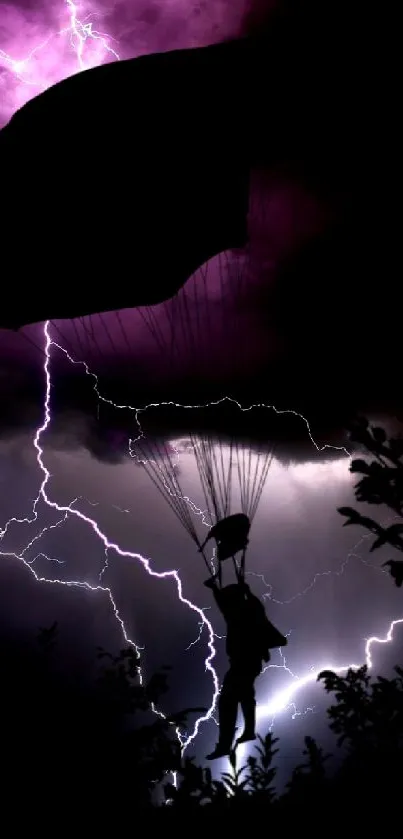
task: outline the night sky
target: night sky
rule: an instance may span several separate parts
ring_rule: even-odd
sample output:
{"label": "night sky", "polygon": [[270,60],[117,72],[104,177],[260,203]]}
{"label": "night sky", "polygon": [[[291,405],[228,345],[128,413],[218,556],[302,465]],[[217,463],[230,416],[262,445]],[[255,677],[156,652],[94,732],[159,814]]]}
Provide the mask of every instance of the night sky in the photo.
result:
{"label": "night sky", "polygon": [[[214,666],[221,677],[225,667],[223,627],[202,584],[207,573],[195,547],[142,468],[128,455],[128,439],[138,432],[134,410],[109,404],[138,408],[167,399],[190,405],[229,395],[246,405],[257,402],[278,408],[255,408],[256,429],[275,427],[282,443],[272,465],[253,527],[248,558],[249,583],[264,600],[270,618],[290,640],[283,659],[277,652],[257,685],[261,731],[275,718],[275,732],[281,736],[283,767],[287,767],[306,733],[323,733],[324,708],[323,689],[312,686],[319,669],[368,662],[367,638],[376,635],[385,640],[391,621],[403,617],[402,597],[380,566],[389,556],[380,551],[369,556],[367,539],[354,529],[344,529],[335,508],[353,503],[353,485],[342,422],[352,408],[368,409],[372,418],[388,423],[396,421],[382,385],[361,385],[356,370],[347,377],[340,362],[347,351],[339,336],[342,329],[348,347],[355,346],[353,324],[343,322],[344,298],[338,295],[320,311],[315,307],[317,285],[305,299],[304,322],[295,315],[303,297],[301,290],[291,304],[279,281],[285,272],[304,283],[310,266],[320,278],[328,255],[329,206],[314,189],[287,174],[255,172],[250,191],[249,249],[214,259],[191,278],[179,298],[146,311],[130,310],[51,324],[35,325],[16,334],[0,331],[0,379],[2,411],[0,528],[15,517],[2,535],[0,559],[0,617],[2,634],[20,638],[57,619],[60,623],[62,655],[88,666],[97,644],[118,650],[125,635],[144,649],[143,665],[149,673],[165,663],[172,666],[166,711],[190,704],[210,705],[214,687],[211,670],[205,670],[210,628],[201,624],[203,612],[216,631]],[[251,13],[242,0],[190,4],[182,0],[162,4],[148,2],[77,5],[61,0],[33,8],[27,3],[3,5],[0,14],[0,120],[3,125],[17,108],[42,89],[80,69],[120,57],[209,44],[242,34]],[[48,358],[52,417],[38,442],[49,477],[46,490],[51,501],[65,508],[72,504],[82,517],[47,507],[42,498],[32,512],[44,474],[38,463],[35,433],[44,424],[47,378],[43,367]],[[388,674],[401,655],[403,634],[397,625],[392,644],[370,646],[376,671]],[[203,507],[194,456],[180,444],[179,477],[189,497]],[[215,722],[207,721],[191,748],[201,759],[216,738]],[[186,430],[179,433],[164,413],[158,430],[174,444],[186,440]],[[177,580],[172,575],[159,580],[148,576],[145,565],[156,575],[176,568],[187,604],[178,602]],[[85,175],[75,197],[85,201]],[[105,542],[118,544],[125,556],[105,547]],[[95,520],[102,538],[96,535],[87,519]],[[73,32],[72,14],[81,22]],[[307,678],[308,686],[298,688],[298,680]],[[153,409],[153,422],[158,425],[158,409]],[[140,414],[145,427],[150,411]],[[328,352],[337,335],[337,351]],[[74,248],[74,213],[72,208],[72,240]],[[252,26],[259,26],[258,7]]]}

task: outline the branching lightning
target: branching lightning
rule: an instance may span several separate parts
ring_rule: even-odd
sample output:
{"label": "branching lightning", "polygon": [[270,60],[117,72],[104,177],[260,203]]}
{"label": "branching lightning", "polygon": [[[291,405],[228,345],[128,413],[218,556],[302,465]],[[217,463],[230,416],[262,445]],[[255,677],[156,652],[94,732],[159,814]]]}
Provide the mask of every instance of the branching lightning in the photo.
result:
{"label": "branching lightning", "polygon": [[45,59],[42,66],[38,61],[38,57],[42,54],[46,57],[46,50],[50,48],[54,41],[60,41],[68,47],[69,52],[74,59],[66,75],[70,75],[103,63],[108,60],[120,60],[120,56],[112,45],[113,37],[94,28],[93,18],[97,16],[93,12],[81,19],[79,15],[79,5],[71,0],[62,0],[66,11],[68,22],[57,31],[50,33],[31,49],[24,57],[14,58],[4,50],[0,48],[0,64],[16,78],[26,90],[23,101],[44,90],[59,79],[55,73],[53,78],[49,78],[48,74],[41,69],[47,64]]}
{"label": "branching lightning", "polygon": [[265,579],[265,575],[251,571],[246,572],[248,576],[252,576],[261,580],[267,590],[263,593],[263,598],[278,605],[288,605],[308,594],[316,585],[320,579],[332,576],[341,577],[352,560],[357,560],[368,567],[379,573],[386,575],[389,573],[383,568],[371,563],[361,555],[358,551],[369,538],[371,538],[371,534],[364,534],[351,549],[345,558],[341,563],[338,569],[326,569],[315,573],[309,583],[303,588],[290,597],[284,600],[274,597],[273,593],[273,586]]}
{"label": "branching lightning", "polygon": [[[184,596],[182,582],[176,569],[157,573],[152,567],[150,560],[138,553],[122,550],[119,545],[109,540],[95,520],[74,507],[77,498],[67,506],[60,505],[49,496],[47,489],[51,475],[44,461],[44,452],[42,440],[51,423],[51,391],[52,385],[50,368],[52,344],[65,352],[68,358],[73,361],[63,348],[51,341],[49,330],[49,322],[44,325],[45,345],[45,359],[44,363],[45,387],[44,415],[42,423],[36,431],[33,442],[36,452],[38,466],[43,477],[38,494],[33,503],[33,518],[10,519],[0,534],[4,536],[12,522],[32,524],[38,517],[38,505],[41,499],[47,507],[64,515],[52,528],[60,526],[68,516],[74,516],[91,527],[104,546],[106,557],[105,563],[101,576],[104,572],[109,551],[113,551],[123,558],[139,561],[150,576],[161,580],[170,578],[175,582],[179,600],[198,615],[201,624],[207,628],[209,652],[205,661],[205,668],[211,673],[214,687],[212,704],[206,715],[197,718],[193,732],[184,740],[180,740],[184,750],[196,736],[201,723],[210,718],[218,693],[218,679],[212,664],[215,654],[213,627],[202,610]],[[103,591],[109,595],[115,615],[121,626],[126,642],[134,646],[138,652],[140,649],[127,633],[110,588],[102,585],[96,586],[78,581],[65,582],[58,579],[50,579],[38,576],[33,567],[25,558],[25,552],[50,528],[42,528],[26,547],[22,553],[13,555],[24,562],[38,581],[85,587],[93,591]],[[85,364],[87,374],[92,375],[88,369]]]}
{"label": "branching lightning", "polygon": [[[46,466],[43,441],[51,424],[51,362],[52,348],[62,351],[71,363],[83,365],[87,375],[91,376],[98,399],[117,409],[132,410],[141,436],[140,414],[151,407],[159,407],[156,403],[140,408],[116,404],[99,393],[97,378],[83,361],[74,361],[63,347],[52,341],[47,322],[44,327],[45,354],[44,369],[45,391],[43,422],[36,431],[33,443],[40,473],[42,477],[38,494],[32,505],[32,516],[23,518],[12,517],[0,531],[0,543],[13,525],[34,525],[39,519],[38,506],[43,502],[46,507],[61,514],[56,523],[40,528],[19,554],[0,550],[0,556],[10,556],[23,563],[38,582],[82,588],[102,593],[108,597],[126,642],[132,645],[139,651],[140,647],[129,637],[110,588],[102,583],[108,567],[109,555],[112,551],[122,558],[139,562],[149,575],[159,580],[170,579],[176,587],[179,600],[197,616],[198,636],[187,646],[188,651],[207,634],[208,652],[205,661],[206,670],[210,673],[214,685],[211,705],[207,713],[196,721],[193,731],[186,739],[181,739],[183,750],[195,739],[203,722],[214,718],[214,709],[219,690],[218,680],[213,664],[216,651],[213,639],[218,638],[205,614],[207,610],[198,607],[184,596],[182,582],[177,570],[158,572],[153,570],[151,560],[137,553],[123,550],[104,534],[95,520],[75,507],[80,498],[76,498],[67,506],[59,505],[51,496],[49,486],[52,477]],[[95,29],[90,15],[80,19],[78,5],[71,0],[63,0],[69,17],[68,24],[45,38],[22,58],[16,59],[0,48],[0,63],[26,87],[31,95],[49,86],[52,81],[38,73],[37,56],[47,48],[54,38],[65,38],[76,64],[69,72],[77,72],[110,59],[119,60],[120,56],[111,44],[112,37]],[[61,527],[73,515],[91,528],[103,545],[105,559],[99,575],[99,585],[92,585],[84,581],[48,578],[37,573],[34,565],[42,558],[55,565],[63,564],[58,558],[48,556],[40,551],[29,558],[31,552],[47,531]],[[353,663],[338,666],[326,664],[312,668],[306,675],[296,676],[288,666],[283,655],[279,650],[280,660],[278,664],[270,663],[266,669],[283,669],[290,677],[290,683],[258,708],[258,720],[273,717],[289,708],[294,716],[298,713],[294,700],[296,694],[315,681],[318,673],[323,669],[331,669],[340,672],[361,666]],[[273,598],[270,584],[263,580],[269,591],[265,596],[280,604],[287,604],[309,592],[321,576],[332,574],[341,575],[353,556],[365,563],[365,559],[356,553],[364,541],[364,536],[352,549],[337,571],[318,572],[304,590],[283,601]],[[368,666],[372,668],[372,649],[374,645],[392,643],[395,628],[403,622],[403,617],[391,622],[387,632],[383,638],[372,636],[365,641],[364,659]],[[320,447],[313,438],[308,421],[297,412],[277,410],[274,406],[256,405],[244,407],[236,403],[243,412],[256,407],[270,408],[278,414],[291,413],[304,422],[311,441],[317,451],[336,449],[348,457],[349,453],[345,448],[328,445]],[[203,523],[208,525],[205,515],[190,499],[185,498],[193,513],[200,516]],[[133,441],[129,443],[131,455]],[[189,409],[195,406],[181,406]],[[126,514],[130,510],[120,510]]]}

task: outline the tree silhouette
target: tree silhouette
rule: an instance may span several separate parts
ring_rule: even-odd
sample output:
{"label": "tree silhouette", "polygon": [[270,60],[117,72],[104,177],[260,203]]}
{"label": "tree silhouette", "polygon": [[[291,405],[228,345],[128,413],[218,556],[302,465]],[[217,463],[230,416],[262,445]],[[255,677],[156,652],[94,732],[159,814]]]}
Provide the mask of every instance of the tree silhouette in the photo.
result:
{"label": "tree silhouette", "polygon": [[368,796],[371,790],[376,791],[377,796],[387,797],[399,786],[403,771],[403,668],[395,667],[396,677],[389,679],[378,676],[374,681],[369,677],[367,665],[355,670],[350,669],[343,677],[330,671],[324,671],[319,674],[318,680],[323,681],[326,692],[334,694],[336,702],[328,708],[331,729],[338,737],[338,746],[344,745],[346,749],[345,757],[335,782],[338,792],[342,791],[344,797]]}
{"label": "tree silhouette", "polygon": [[103,807],[112,811],[123,795],[130,795],[131,804],[137,808],[152,807],[156,790],[168,773],[176,770],[181,764],[180,744],[177,736],[191,712],[205,709],[188,709],[163,717],[152,713],[154,707],[159,705],[168,688],[166,670],[143,680],[139,677],[139,654],[131,647],[122,650],[115,656],[98,649],[99,668],[95,678],[89,679],[74,670],[74,665],[60,661],[58,646],[58,627],[56,623],[49,628],[41,629],[35,645],[19,642],[0,642],[2,689],[0,696],[0,707],[3,724],[2,757],[9,770],[3,786],[3,795],[8,783],[12,786],[19,766],[23,766],[25,775],[29,778],[29,791],[34,798],[44,794],[56,804],[62,800],[77,801],[91,809],[94,796],[102,795]]}
{"label": "tree silhouette", "polygon": [[[387,544],[403,553],[403,437],[388,437],[384,429],[376,426],[371,426],[365,418],[358,418],[350,427],[350,440],[361,446],[366,454],[372,456],[373,460],[354,459],[349,467],[351,472],[362,476],[355,486],[355,496],[358,502],[371,505],[384,506],[390,510],[396,520],[393,524],[385,527],[370,517],[363,515],[353,508],[347,507],[338,508],[338,512],[347,519],[344,525],[359,525],[376,536],[370,548],[371,552]],[[391,575],[398,587],[403,585],[403,560],[391,559],[383,564],[389,567]]]}

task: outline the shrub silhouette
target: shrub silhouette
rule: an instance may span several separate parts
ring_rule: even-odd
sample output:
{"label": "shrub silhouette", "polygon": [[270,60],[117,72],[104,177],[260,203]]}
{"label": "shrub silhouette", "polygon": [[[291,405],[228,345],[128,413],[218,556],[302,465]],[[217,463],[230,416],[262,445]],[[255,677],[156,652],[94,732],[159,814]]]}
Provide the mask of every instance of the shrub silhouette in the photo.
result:
{"label": "shrub silhouette", "polygon": [[191,709],[163,718],[152,713],[153,702],[158,705],[167,689],[167,672],[158,673],[142,683],[139,678],[139,656],[131,646],[114,657],[99,648],[96,679],[89,680],[64,665],[60,668],[57,653],[57,623],[50,628],[41,630],[35,646],[14,642],[0,645],[2,668],[2,687],[0,705],[3,723],[2,754],[4,765],[10,766],[3,787],[3,795],[9,782],[12,788],[23,764],[24,777],[29,778],[28,789],[33,797],[44,795],[55,803],[62,800],[74,800],[90,807],[101,795],[103,807],[112,809],[125,793],[137,808],[151,806],[156,785],[180,765],[180,750],[176,731],[184,725],[191,710],[201,711],[205,709]]}
{"label": "shrub silhouette", "polygon": [[[375,535],[370,551],[389,544],[395,550],[403,552],[403,437],[388,437],[384,429],[376,426],[371,426],[365,418],[359,418],[350,426],[350,438],[353,443],[359,444],[367,455],[373,455],[371,462],[358,458],[353,460],[350,466],[351,473],[363,475],[355,486],[355,495],[358,502],[379,506],[385,506],[393,515],[395,522],[385,527],[370,517],[363,515],[353,508],[341,507],[337,511],[347,519],[344,525],[359,525]],[[392,558],[383,564],[388,566],[397,586],[403,586],[403,561]]]}

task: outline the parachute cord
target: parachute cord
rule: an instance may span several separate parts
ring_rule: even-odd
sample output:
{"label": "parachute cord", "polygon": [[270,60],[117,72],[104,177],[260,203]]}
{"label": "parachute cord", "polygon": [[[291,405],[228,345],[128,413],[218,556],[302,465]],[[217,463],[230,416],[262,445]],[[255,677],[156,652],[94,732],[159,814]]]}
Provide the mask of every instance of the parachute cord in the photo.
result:
{"label": "parachute cord", "polygon": [[266,457],[263,469],[261,473],[258,489],[254,500],[251,508],[249,517],[251,522],[252,522],[256,514],[267,478],[269,470],[272,464],[274,457],[276,448],[277,447],[273,446],[270,453]]}
{"label": "parachute cord", "polygon": [[[188,505],[183,495],[181,488],[177,479],[173,462],[169,452],[165,445],[165,459],[159,451],[153,451],[152,443],[147,440],[148,444],[145,454],[141,442],[137,440],[137,446],[143,456],[141,460],[135,455],[136,460],[144,467],[146,472],[150,476],[162,495],[166,498],[169,504],[185,528],[197,543],[198,539]],[[167,459],[171,470],[168,471],[164,460]]]}
{"label": "parachute cord", "polygon": [[119,311],[116,311],[116,318],[118,322],[123,338],[124,342],[129,350],[130,353],[131,351],[131,345],[128,338],[126,330],[124,326],[123,320]]}
{"label": "parachute cord", "polygon": [[189,519],[183,516],[176,506],[172,497],[169,492],[167,493],[166,487],[163,482],[158,480],[159,476],[154,473],[150,467],[150,461],[138,461],[144,468],[152,482],[168,504],[171,509],[196,544],[199,546],[199,540],[189,514]]}

